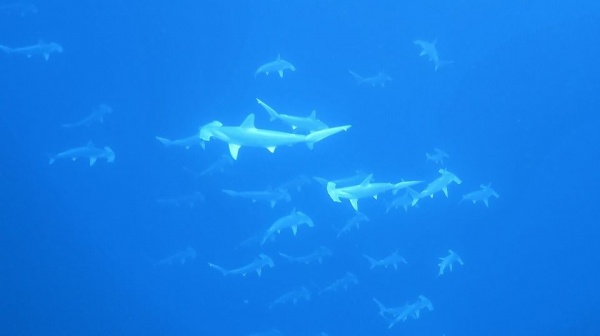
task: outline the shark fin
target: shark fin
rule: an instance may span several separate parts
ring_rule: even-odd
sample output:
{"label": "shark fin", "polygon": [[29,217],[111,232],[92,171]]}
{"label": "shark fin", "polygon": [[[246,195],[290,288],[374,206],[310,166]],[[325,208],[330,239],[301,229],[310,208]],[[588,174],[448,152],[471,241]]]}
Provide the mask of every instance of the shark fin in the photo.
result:
{"label": "shark fin", "polygon": [[86,143],[86,147],[89,148],[93,148],[94,146],[93,142],[90,140]]}
{"label": "shark fin", "polygon": [[262,269],[261,268],[257,268],[256,271],[259,277],[261,276],[261,273]]}
{"label": "shark fin", "polygon": [[271,208],[275,208],[273,207],[275,206],[277,201],[275,200],[271,200],[270,202]]}
{"label": "shark fin", "polygon": [[291,228],[294,236],[296,236],[298,229],[299,228],[295,225],[294,224]]}
{"label": "shark fin", "polygon": [[372,174],[370,174],[365,178],[366,179],[362,181],[360,185],[363,186],[365,186],[369,184],[372,178]]}
{"label": "shark fin", "polygon": [[89,165],[92,166],[94,165],[97,160],[97,157],[90,157],[89,160]]}
{"label": "shark fin", "polygon": [[267,149],[270,153],[274,153],[276,149],[276,146],[270,146],[265,148],[267,148]]}
{"label": "shark fin", "polygon": [[231,155],[234,160],[237,160],[239,150],[241,147],[240,145],[234,144],[229,144],[229,148],[230,152]]}
{"label": "shark fin", "polygon": [[295,125],[291,125],[292,130],[294,130],[294,132],[297,128],[297,126]]}
{"label": "shark fin", "polygon": [[444,193],[446,197],[448,197],[448,193],[447,186],[446,186],[442,188],[442,190]]}
{"label": "shark fin", "polygon": [[373,198],[376,200],[378,199],[378,195],[376,194],[372,196],[374,197]]}
{"label": "shark fin", "polygon": [[281,79],[282,77],[283,79],[283,70],[279,70],[278,72]]}
{"label": "shark fin", "polygon": [[316,119],[316,110],[312,110],[311,114],[310,114],[309,118],[314,119]]}
{"label": "shark fin", "polygon": [[356,199],[349,199],[350,202],[352,206],[355,210],[356,211],[358,211],[358,200]]}
{"label": "shark fin", "polygon": [[488,199],[487,198],[483,200],[484,203],[486,207],[489,207]]}
{"label": "shark fin", "polygon": [[242,128],[255,128],[254,123],[255,119],[255,115],[253,114],[249,114],[244,120],[240,126]]}

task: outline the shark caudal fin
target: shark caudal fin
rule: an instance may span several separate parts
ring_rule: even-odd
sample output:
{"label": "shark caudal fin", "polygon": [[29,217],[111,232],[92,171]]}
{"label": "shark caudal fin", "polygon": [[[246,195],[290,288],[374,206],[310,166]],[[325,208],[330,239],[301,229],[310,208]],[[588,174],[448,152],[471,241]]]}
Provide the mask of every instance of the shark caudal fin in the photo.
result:
{"label": "shark caudal fin", "polygon": [[12,53],[13,52],[13,48],[8,47],[3,45],[0,45],[0,50],[8,54],[8,53]]}
{"label": "shark caudal fin", "polygon": [[108,163],[110,163],[114,162],[115,158],[115,154],[113,150],[110,147],[106,146],[108,147],[104,147],[104,149],[106,153],[106,158]]}
{"label": "shark caudal fin", "polygon": [[363,254],[363,258],[364,256],[369,262],[371,266],[371,269],[375,268],[377,265],[377,260],[365,254]]}
{"label": "shark caudal fin", "polygon": [[356,73],[350,70],[349,71],[349,72],[353,77],[356,80],[357,84],[360,84],[364,82],[364,78]]}
{"label": "shark caudal fin", "polygon": [[260,100],[261,99],[256,98],[257,101],[259,105],[261,105],[270,116],[270,121],[273,121],[279,118],[279,114],[273,109],[269,106]]}
{"label": "shark caudal fin", "polygon": [[173,143],[170,139],[169,141],[169,139],[157,136],[155,138],[162,144],[167,147],[168,147],[174,144]]}
{"label": "shark caudal fin", "polygon": [[219,266],[212,263],[208,263],[209,267],[210,267],[219,271],[225,276],[230,272],[224,268]]}

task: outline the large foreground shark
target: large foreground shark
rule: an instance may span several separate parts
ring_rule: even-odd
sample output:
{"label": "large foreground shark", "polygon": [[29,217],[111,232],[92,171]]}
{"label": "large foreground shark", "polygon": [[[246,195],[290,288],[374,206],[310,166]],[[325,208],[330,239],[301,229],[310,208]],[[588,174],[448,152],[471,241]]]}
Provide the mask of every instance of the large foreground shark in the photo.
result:
{"label": "large foreground shark", "polygon": [[255,114],[249,114],[240,126],[224,126],[220,121],[214,121],[202,127],[199,135],[202,140],[206,142],[210,141],[213,137],[222,141],[228,143],[231,156],[236,161],[240,147],[260,147],[265,148],[273,154],[278,146],[289,145],[293,145],[299,143],[306,143],[309,148],[313,147],[314,143],[318,142],[330,136],[348,129],[352,126],[350,125],[329,128],[313,132],[307,135],[303,135],[262,129],[258,129],[254,126]]}
{"label": "large foreground shark", "polygon": [[275,60],[267,63],[260,66],[255,72],[255,76],[261,73],[265,73],[267,75],[272,72],[277,72],[282,79],[284,74],[284,70],[289,70],[294,71],[296,70],[295,66],[291,63],[282,59],[279,54]]}
{"label": "large foreground shark", "polygon": [[40,41],[37,44],[29,46],[13,48],[1,45],[0,46],[0,50],[1,50],[8,54],[21,54],[31,57],[35,55],[42,55],[47,61],[49,58],[51,53],[63,53],[63,47],[55,42],[47,43]]}
{"label": "large foreground shark", "polygon": [[85,126],[89,127],[94,123],[103,123],[105,115],[112,114],[113,110],[109,105],[103,104],[99,104],[101,105],[96,106],[92,109],[92,113],[83,119],[77,122],[65,124],[61,125],[66,128],[72,128],[76,127]]}
{"label": "large foreground shark", "polygon": [[412,186],[422,182],[420,181],[404,181],[396,183],[371,183],[372,173],[361,183],[357,185],[337,188],[335,182],[327,182],[327,191],[331,199],[335,202],[341,202],[340,198],[344,198],[349,200],[353,208],[358,212],[358,199],[372,197],[376,199],[378,198],[378,194],[391,190],[395,191]]}
{"label": "large foreground shark", "polygon": [[50,157],[49,164],[53,164],[57,159],[70,159],[74,161],[79,158],[88,158],[90,167],[94,165],[98,158],[105,158],[107,162],[112,163],[115,159],[115,155],[110,147],[99,148],[95,147],[90,140],[85,147],[78,147],[67,150]]}
{"label": "large foreground shark", "polygon": [[294,130],[298,129],[307,132],[312,132],[329,128],[326,124],[316,118],[316,112],[313,110],[309,117],[302,117],[278,113],[272,108],[257,98],[258,104],[262,106],[267,112],[270,116],[270,120],[273,121],[278,119],[290,126]]}
{"label": "large foreground shark", "polygon": [[244,266],[234,269],[228,270],[212,263],[208,263],[209,266],[221,272],[224,276],[229,275],[240,275],[245,276],[249,273],[256,272],[260,278],[262,272],[262,268],[268,266],[271,268],[274,267],[274,263],[272,259],[268,256],[264,254],[260,254],[259,257],[254,260],[250,263]]}

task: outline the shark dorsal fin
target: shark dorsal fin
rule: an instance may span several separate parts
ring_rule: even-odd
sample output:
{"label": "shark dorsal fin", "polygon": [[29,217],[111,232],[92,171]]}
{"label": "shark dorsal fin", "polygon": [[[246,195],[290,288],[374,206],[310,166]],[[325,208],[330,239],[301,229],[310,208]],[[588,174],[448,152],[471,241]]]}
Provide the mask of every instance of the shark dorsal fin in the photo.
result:
{"label": "shark dorsal fin", "polygon": [[365,180],[362,181],[360,185],[363,186],[368,185],[370,182],[372,178],[373,174],[369,174],[365,179]]}
{"label": "shark dorsal fin", "polygon": [[89,140],[86,145],[86,147],[91,148],[95,147],[94,146],[93,142],[90,140]]}
{"label": "shark dorsal fin", "polygon": [[251,114],[246,117],[246,118],[242,123],[240,126],[242,128],[255,128],[254,124],[255,116],[254,114]]}
{"label": "shark dorsal fin", "polygon": [[314,119],[316,119],[316,110],[312,110],[311,114],[310,114],[309,118]]}
{"label": "shark dorsal fin", "polygon": [[281,60],[281,58],[280,54],[278,54],[276,60]]}

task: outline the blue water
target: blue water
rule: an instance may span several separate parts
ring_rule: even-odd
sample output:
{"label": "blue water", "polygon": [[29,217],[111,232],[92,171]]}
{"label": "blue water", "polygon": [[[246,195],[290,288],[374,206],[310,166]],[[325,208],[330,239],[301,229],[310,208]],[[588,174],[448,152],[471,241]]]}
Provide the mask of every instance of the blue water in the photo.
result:
{"label": "blue water", "polygon": [[[19,48],[42,41],[59,43],[65,50],[49,56],[0,53],[0,143],[3,159],[0,168],[0,335],[245,335],[277,329],[284,335],[584,335],[600,335],[599,237],[600,90],[600,6],[590,1],[576,5],[557,1],[478,3],[466,1],[178,1],[89,1],[35,2],[36,14],[0,5],[0,45]],[[164,148],[154,136],[178,139],[198,134],[199,127],[214,120],[237,127],[249,113],[256,113],[256,127],[291,132],[283,123],[272,122],[254,99],[260,98],[281,113],[306,116],[315,108],[318,117],[330,126],[353,125],[350,129],[319,142],[312,151],[301,145],[279,147],[273,155],[261,148],[241,148],[238,160],[220,173],[194,178],[194,174],[229,152],[225,143],[213,139],[203,148]],[[338,179],[361,171],[373,174],[374,181],[422,180],[419,191],[436,178],[442,166],[458,176],[463,184],[450,184],[448,199],[440,192],[410,208],[385,211],[392,193],[359,201],[360,210],[371,219],[336,239],[338,229],[355,214],[347,199],[335,204],[317,181],[290,192],[292,200],[275,205],[226,196],[220,189],[267,190],[301,175]],[[299,228],[295,237],[286,229],[273,242],[241,244],[296,208],[310,215],[316,226]],[[432,300],[433,312],[426,309],[389,329],[372,298],[394,307],[413,303],[421,294]],[[110,146],[116,154],[115,162],[60,159],[49,166],[48,157],[70,148],[83,146],[90,140],[99,147]],[[260,252],[272,256],[275,266],[256,274],[222,276],[209,262],[231,269],[251,262]],[[103,122],[68,130],[60,125],[83,119],[99,104],[109,104],[114,111]],[[334,253],[322,263],[293,264],[278,256],[280,252],[300,257],[323,245]],[[436,71],[413,40],[435,41],[441,59],[454,61]],[[463,195],[489,183],[501,197],[490,199],[489,209],[481,203],[460,202]],[[381,259],[397,249],[409,264],[371,270],[364,253]],[[278,56],[295,64],[296,71],[255,75],[256,68]],[[303,285],[311,290],[311,299],[269,307],[279,296]],[[393,79],[383,87],[357,84],[348,70],[367,76],[383,71]],[[155,201],[201,192],[206,199],[193,205],[168,206]],[[465,261],[438,277],[438,262],[451,248]],[[318,293],[350,271],[360,282],[340,291]],[[196,258],[170,264],[158,262],[191,246]],[[424,157],[438,147],[450,155],[439,165]]]}

